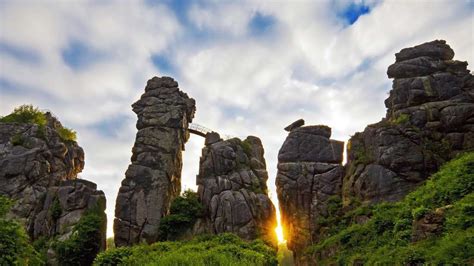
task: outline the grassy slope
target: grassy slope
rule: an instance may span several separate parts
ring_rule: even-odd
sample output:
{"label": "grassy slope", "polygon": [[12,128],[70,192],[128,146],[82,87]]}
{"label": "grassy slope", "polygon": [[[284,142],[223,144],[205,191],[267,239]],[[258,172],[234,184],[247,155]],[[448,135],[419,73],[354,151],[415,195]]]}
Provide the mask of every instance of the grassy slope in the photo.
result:
{"label": "grassy slope", "polygon": [[[316,260],[324,264],[334,263],[345,264],[360,262],[370,265],[375,264],[392,264],[400,265],[410,263],[427,263],[431,264],[442,263],[467,264],[474,263],[474,152],[470,152],[447,163],[423,185],[407,196],[404,200],[394,203],[383,203],[372,206],[363,206],[333,219],[334,225],[329,230],[334,234],[318,244],[308,248],[307,254],[312,260]],[[437,212],[444,212],[444,220],[441,233],[416,242],[412,241],[413,223],[427,214]],[[360,224],[356,223],[356,218],[363,216],[370,217],[367,222]]]}
{"label": "grassy slope", "polygon": [[217,265],[277,265],[276,250],[264,244],[262,240],[257,240],[250,242],[245,242],[238,237],[232,234],[227,233],[215,236],[199,236],[190,241],[159,242],[149,245],[144,244],[131,247],[124,247],[111,249],[98,255],[95,261],[95,265],[182,265],[194,265],[198,266]]}

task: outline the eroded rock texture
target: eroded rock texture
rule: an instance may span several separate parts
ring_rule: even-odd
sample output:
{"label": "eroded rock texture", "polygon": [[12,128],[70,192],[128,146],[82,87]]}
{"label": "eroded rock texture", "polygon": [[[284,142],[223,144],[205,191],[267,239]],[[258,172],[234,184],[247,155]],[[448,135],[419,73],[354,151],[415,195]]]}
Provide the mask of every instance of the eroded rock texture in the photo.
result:
{"label": "eroded rock texture", "polygon": [[328,216],[328,201],[333,197],[340,197],[344,170],[342,165],[344,142],[329,139],[332,131],[328,126],[307,126],[294,129],[290,132],[279,152],[278,159],[278,171],[276,179],[277,191],[281,213],[282,224],[284,228],[288,246],[295,254],[297,260],[302,254],[304,249],[311,244],[320,240],[317,225],[317,219]]}
{"label": "eroded rock texture", "polygon": [[71,231],[86,211],[93,209],[102,214],[104,225],[102,232],[102,247],[105,248],[106,233],[105,228],[106,219],[105,214],[105,194],[97,188],[95,184],[85,180],[77,179],[77,175],[84,168],[84,151],[75,141],[63,141],[56,130],[62,127],[61,123],[49,113],[45,113],[48,122],[46,126],[39,126],[35,124],[19,123],[0,123],[0,194],[7,196],[16,201],[9,215],[19,220],[26,226],[28,233],[33,240],[43,237],[50,239],[54,237],[61,241],[69,238]]}
{"label": "eroded rock texture", "polygon": [[141,242],[151,243],[158,240],[158,228],[161,217],[168,213],[170,202],[180,193],[182,161],[182,152],[185,142],[189,139],[188,125],[192,120],[195,110],[195,101],[179,90],[177,82],[168,77],[154,77],[148,81],[145,92],[137,102],[132,105],[134,111],[138,116],[136,140],[132,152],[131,162],[126,173],[117,197],[115,213],[114,230],[115,245],[119,246],[130,245]]}
{"label": "eroded rock texture", "polygon": [[209,133],[206,139],[206,145],[203,149],[200,161],[200,171],[197,177],[198,193],[200,199],[205,208],[206,222],[200,222],[200,226],[207,227],[198,231],[216,234],[227,232],[232,232],[245,239],[251,240],[260,237],[271,241],[275,241],[274,229],[276,225],[276,216],[274,206],[269,198],[266,183],[268,177],[262,144],[259,138],[251,136],[242,141],[238,137],[224,141],[219,139],[217,133]]}
{"label": "eroded rock texture", "polygon": [[387,73],[390,78],[394,78],[393,87],[385,104],[388,109],[385,120],[369,126],[361,133],[357,133],[350,139],[348,147],[348,171],[344,181],[344,198],[347,203],[355,198],[364,202],[395,201],[400,199],[439,169],[440,165],[460,152],[474,150],[474,79],[467,67],[467,62],[452,60],[455,52],[443,41],[433,41],[410,48],[402,49],[396,56],[396,62],[389,67]]}

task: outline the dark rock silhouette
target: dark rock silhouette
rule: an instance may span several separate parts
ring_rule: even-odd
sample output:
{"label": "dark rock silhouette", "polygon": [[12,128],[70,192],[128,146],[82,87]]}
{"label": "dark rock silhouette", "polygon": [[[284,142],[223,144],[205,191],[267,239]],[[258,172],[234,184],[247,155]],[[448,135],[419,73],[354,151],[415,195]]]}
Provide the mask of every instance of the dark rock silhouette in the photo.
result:
{"label": "dark rock silhouette", "polygon": [[[47,121],[46,127],[28,123],[0,123],[0,193],[16,201],[9,215],[17,219],[24,224],[31,239],[35,240],[41,237],[48,239],[55,238],[60,241],[68,239],[74,227],[88,210],[95,210],[101,214],[104,224],[106,223],[105,208],[105,194],[97,188],[95,183],[77,178],[77,174],[84,168],[84,151],[75,141],[63,141],[56,130],[62,127],[61,123],[49,113],[45,113]],[[106,232],[104,228],[101,232],[101,247],[105,249]],[[55,253],[51,248],[48,254]]]}
{"label": "dark rock silhouette", "polygon": [[275,243],[276,214],[274,206],[269,198],[266,183],[268,177],[262,144],[259,138],[250,136],[243,140],[235,138],[223,141],[215,134],[208,134],[208,138],[213,138],[212,142],[206,139],[207,145],[203,148],[200,163],[199,175],[197,176],[198,192],[199,197],[206,211],[204,221],[199,221],[195,232],[206,232],[214,234],[229,232],[234,233],[245,239],[252,240],[260,237]]}
{"label": "dark rock silhouette", "polygon": [[138,115],[136,140],[132,152],[131,163],[126,173],[117,197],[115,213],[114,229],[115,243],[118,246],[130,245],[142,242],[152,243],[158,241],[158,228],[161,217],[168,213],[171,201],[180,194],[181,186],[182,152],[184,145],[189,138],[188,125],[192,120],[195,112],[195,101],[179,90],[177,82],[168,77],[154,77],[148,81],[145,92],[137,102],[133,104],[133,111]]}

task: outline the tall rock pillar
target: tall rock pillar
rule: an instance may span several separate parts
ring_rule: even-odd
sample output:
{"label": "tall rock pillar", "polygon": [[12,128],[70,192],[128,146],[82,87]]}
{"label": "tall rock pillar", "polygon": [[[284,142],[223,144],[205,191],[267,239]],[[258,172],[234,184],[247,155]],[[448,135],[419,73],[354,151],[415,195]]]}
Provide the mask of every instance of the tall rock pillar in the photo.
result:
{"label": "tall rock pillar", "polygon": [[188,125],[192,120],[195,110],[195,101],[186,94],[179,90],[177,82],[168,77],[154,77],[147,82],[145,92],[137,102],[132,105],[134,111],[138,117],[137,126],[138,131],[132,152],[131,163],[126,172],[117,197],[115,213],[114,230],[115,244],[119,246],[130,245],[141,242],[154,243],[158,238],[158,228],[161,217],[167,214],[171,201],[180,194],[182,162],[182,151],[186,142],[189,138]]}
{"label": "tall rock pillar", "polygon": [[306,126],[304,127],[292,128],[279,152],[278,159],[278,170],[276,180],[277,192],[281,213],[282,223],[289,250],[290,248],[294,253],[298,264],[305,248],[319,240],[318,219],[329,216],[329,210],[328,206],[334,197],[340,199],[342,181],[344,174],[344,169],[341,164],[343,157],[343,142],[330,139],[331,133],[331,128],[324,126]]}

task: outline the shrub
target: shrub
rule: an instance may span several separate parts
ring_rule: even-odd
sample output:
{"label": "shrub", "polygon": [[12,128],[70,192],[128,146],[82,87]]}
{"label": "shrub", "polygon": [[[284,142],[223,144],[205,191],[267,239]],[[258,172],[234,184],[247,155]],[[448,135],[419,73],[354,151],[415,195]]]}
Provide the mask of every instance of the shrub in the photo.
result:
{"label": "shrub", "polygon": [[401,114],[396,117],[396,118],[391,120],[390,122],[395,125],[399,125],[408,123],[410,120],[410,115],[408,114]]}
{"label": "shrub", "polygon": [[[38,125],[37,137],[42,139],[46,139],[46,129],[47,121],[46,114],[38,109],[38,108],[31,105],[22,105],[14,109],[12,113],[4,117],[0,117],[0,122],[11,123],[13,122],[18,123],[30,123]],[[76,141],[77,137],[75,131],[69,128],[60,126],[62,127],[54,128],[58,134],[63,141]],[[23,141],[20,137],[15,135],[12,139],[12,145],[22,145]]]}
{"label": "shrub", "polygon": [[55,221],[60,218],[60,217],[62,213],[62,209],[58,198],[56,197],[55,197],[52,203],[50,211],[51,218]]}
{"label": "shrub", "polygon": [[167,242],[158,242],[150,245],[144,244],[131,247],[123,247],[104,252],[98,255],[93,265],[180,265],[184,266],[231,265],[277,265],[276,250],[268,246],[263,241],[258,240],[247,242],[232,234],[227,233],[214,236],[199,236],[189,241]]}
{"label": "shrub", "polygon": [[414,209],[413,208],[412,215],[414,220],[418,220],[424,216],[431,211],[427,208],[423,206],[421,206]]}
{"label": "shrub", "polygon": [[56,252],[58,261],[61,265],[91,265],[101,248],[101,230],[103,230],[105,221],[99,212],[95,210],[91,210],[82,217],[76,225],[70,238],[64,241],[58,241],[53,244],[53,247]]}
{"label": "shrub", "polygon": [[[357,260],[357,264],[378,265],[401,265],[426,264],[433,265],[456,264],[471,264],[474,256],[474,203],[474,152],[469,152],[447,163],[423,185],[419,187],[399,202],[391,203],[379,203],[365,208],[364,213],[370,213],[370,219],[363,224],[347,224],[347,220],[354,220],[361,207],[332,219],[332,222],[326,224],[331,227],[327,230],[337,233],[308,248],[307,252],[309,256],[319,258],[321,263],[347,265]],[[445,220],[441,233],[416,242],[411,242],[412,229],[412,221],[421,218],[427,213],[438,208],[442,208]],[[328,254],[329,249],[333,255],[328,258],[322,254]]]}
{"label": "shrub", "polygon": [[17,146],[22,146],[24,144],[24,140],[21,134],[17,134],[13,136],[10,141],[12,145]]}
{"label": "shrub", "polygon": [[60,127],[62,128],[58,128],[57,131],[60,137],[63,141],[76,141],[77,139],[76,132],[73,130],[69,128],[65,127]]}
{"label": "shrub", "polygon": [[6,122],[27,123],[33,123],[39,125],[46,125],[46,118],[44,113],[40,111],[37,107],[33,107],[32,105],[22,105],[14,109],[14,111],[10,114],[4,117],[0,118],[0,122]]}
{"label": "shrub", "polygon": [[24,228],[16,221],[6,218],[6,214],[10,209],[13,203],[9,198],[0,195],[0,265],[40,265],[44,263],[41,259],[39,255],[34,249],[29,242],[29,238],[26,233]]}
{"label": "shrub", "polygon": [[201,217],[204,209],[198,198],[197,193],[190,190],[187,190],[180,196],[173,200],[170,207],[170,214],[164,217],[160,220],[159,231],[159,238],[162,240],[175,240],[182,236],[188,229],[192,227],[198,218]]}

